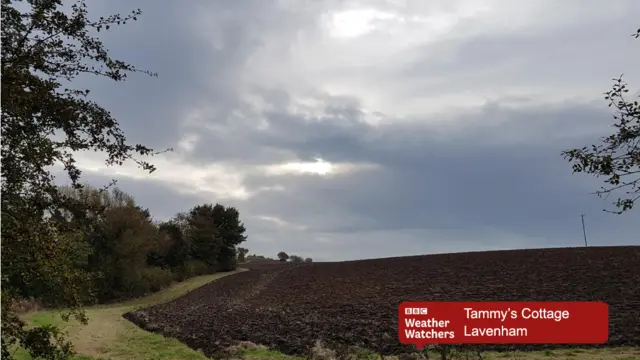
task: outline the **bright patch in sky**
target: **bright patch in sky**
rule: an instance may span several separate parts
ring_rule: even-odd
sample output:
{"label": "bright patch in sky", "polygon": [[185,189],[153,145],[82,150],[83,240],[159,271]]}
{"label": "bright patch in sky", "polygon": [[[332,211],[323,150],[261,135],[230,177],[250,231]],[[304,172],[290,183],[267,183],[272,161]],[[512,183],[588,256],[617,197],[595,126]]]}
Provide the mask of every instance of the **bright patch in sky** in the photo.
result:
{"label": "bright patch in sky", "polygon": [[332,172],[332,167],[331,163],[325,161],[317,157],[315,162],[292,162],[274,166],[268,168],[267,172],[274,174],[279,174],[294,173],[303,174],[307,173],[321,175],[326,175]]}
{"label": "bright patch in sky", "polygon": [[291,162],[279,164],[274,164],[260,167],[262,172],[267,175],[273,175],[277,176],[290,174],[297,175],[312,174],[326,177],[330,177],[341,174],[351,173],[357,171],[375,170],[379,168],[378,164],[370,163],[332,163],[316,157],[315,162]]}
{"label": "bright patch in sky", "polygon": [[353,10],[347,10],[333,14],[332,18],[331,35],[335,37],[348,38],[362,36],[376,29],[373,21],[386,20],[397,18],[392,14],[383,12],[373,9],[355,9]]}
{"label": "bright patch in sky", "polygon": [[303,231],[306,230],[306,227],[302,225],[293,224],[274,216],[258,215],[260,216],[255,216],[255,218],[262,220],[275,225],[280,228],[286,228],[289,230],[299,231]]}

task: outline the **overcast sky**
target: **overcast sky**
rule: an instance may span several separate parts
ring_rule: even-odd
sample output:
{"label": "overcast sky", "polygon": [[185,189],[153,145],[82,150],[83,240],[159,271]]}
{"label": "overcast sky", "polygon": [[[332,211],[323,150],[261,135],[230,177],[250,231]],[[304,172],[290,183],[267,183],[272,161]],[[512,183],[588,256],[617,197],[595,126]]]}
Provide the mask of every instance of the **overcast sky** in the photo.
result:
{"label": "overcast sky", "polygon": [[519,0],[405,0],[235,0],[231,1],[103,0],[88,3],[93,17],[139,9],[144,12],[138,21],[100,35],[114,57],[159,73],[158,79],[136,74],[123,84],[85,78],[77,85],[91,88],[94,99],[111,111],[131,141],[175,152],[154,158],[158,170],[150,176],[132,165],[109,169],[95,152],[77,155],[86,181],[103,186],[112,178],[160,221],[199,204],[216,202],[237,207],[246,226],[250,252],[274,257],[279,250],[323,261],[448,252],[583,245],[580,214],[586,213],[587,236],[592,245],[640,244],[638,210],[619,216],[601,212],[613,202],[591,194],[603,181],[575,173],[560,153],[567,148],[592,144],[613,131],[611,112],[601,94],[610,88],[612,78],[624,73],[633,90],[640,89],[640,41],[629,36],[639,27],[640,2],[636,0]]}

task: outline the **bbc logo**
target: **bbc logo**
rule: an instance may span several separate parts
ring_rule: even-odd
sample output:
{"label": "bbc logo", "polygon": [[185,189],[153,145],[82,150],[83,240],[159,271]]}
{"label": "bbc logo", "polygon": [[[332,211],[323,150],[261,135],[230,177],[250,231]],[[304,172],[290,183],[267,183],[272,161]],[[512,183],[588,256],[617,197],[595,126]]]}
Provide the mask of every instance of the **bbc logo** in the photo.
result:
{"label": "bbc logo", "polygon": [[405,315],[427,315],[428,313],[428,308],[412,308],[406,307],[404,313],[405,311]]}

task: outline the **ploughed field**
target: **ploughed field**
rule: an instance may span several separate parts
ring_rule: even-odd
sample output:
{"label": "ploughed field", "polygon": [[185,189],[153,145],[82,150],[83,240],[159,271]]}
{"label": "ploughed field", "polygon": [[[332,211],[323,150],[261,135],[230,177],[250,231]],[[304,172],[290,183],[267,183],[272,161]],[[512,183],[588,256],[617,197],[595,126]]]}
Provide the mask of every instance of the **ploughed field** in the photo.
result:
{"label": "ploughed field", "polygon": [[[260,262],[246,264],[251,270],[217,280],[170,302],[128,313],[123,316],[145,329],[178,339],[194,349],[201,349],[209,355],[238,341],[249,341],[268,346],[290,355],[303,354],[318,339],[330,346],[341,345],[359,346],[385,354],[412,352],[413,346],[400,344],[397,337],[397,306],[404,301],[605,301],[610,307],[610,333],[608,345],[640,345],[640,246],[614,247],[566,248],[443,254],[343,262],[301,264],[297,265]],[[524,350],[541,348],[529,345],[514,347]],[[505,347],[486,345],[486,349],[501,350]]]}

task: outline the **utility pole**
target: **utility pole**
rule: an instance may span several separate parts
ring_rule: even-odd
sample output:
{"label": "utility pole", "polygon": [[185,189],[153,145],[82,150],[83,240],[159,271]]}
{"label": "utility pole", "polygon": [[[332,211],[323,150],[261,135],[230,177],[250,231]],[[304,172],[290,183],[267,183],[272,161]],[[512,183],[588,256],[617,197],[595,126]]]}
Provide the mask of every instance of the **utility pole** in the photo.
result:
{"label": "utility pole", "polygon": [[581,218],[582,222],[583,233],[585,245],[585,247],[588,247],[585,226],[584,218],[585,214],[581,214]]}

